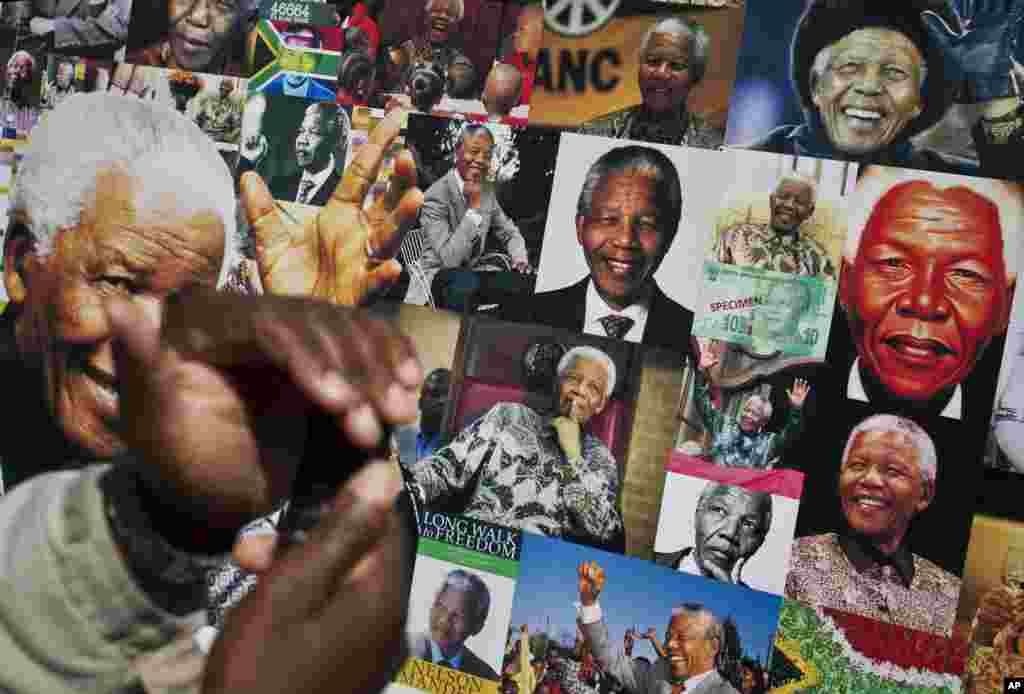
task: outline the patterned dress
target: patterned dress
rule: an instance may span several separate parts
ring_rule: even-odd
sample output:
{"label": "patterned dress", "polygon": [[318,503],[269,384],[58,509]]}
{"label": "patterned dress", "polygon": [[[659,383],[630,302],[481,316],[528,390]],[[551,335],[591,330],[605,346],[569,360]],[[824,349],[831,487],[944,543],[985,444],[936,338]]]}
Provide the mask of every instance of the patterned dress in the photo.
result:
{"label": "patterned dress", "polygon": [[449,444],[407,470],[418,488],[419,500],[426,506],[442,503],[451,496],[472,489],[472,494],[464,515],[500,525],[536,532],[555,537],[568,536],[581,541],[608,542],[622,532],[623,522],[617,506],[618,468],[608,447],[594,436],[584,432],[582,440],[582,461],[568,461],[561,449],[554,429],[546,417],[521,404],[500,402],[463,431]]}
{"label": "patterned dress", "polygon": [[923,558],[913,554],[913,575],[908,589],[899,579],[890,565],[877,565],[865,572],[858,572],[843,551],[837,533],[798,538],[794,543],[789,574],[786,581],[785,596],[811,606],[823,606],[861,615],[883,622],[946,636],[951,633],[960,592],[961,579]]}
{"label": "patterned dress", "polygon": [[808,276],[818,276],[835,280],[836,270],[825,248],[815,240],[798,233],[784,234],[775,233],[768,224],[743,222],[722,230],[714,249],[714,257],[720,263],[738,265]]}
{"label": "patterned dress", "polygon": [[[724,144],[724,129],[712,126],[703,118],[695,114],[686,113],[681,121],[668,124],[644,118],[643,105],[637,105],[597,117],[581,125],[578,131],[583,134],[672,145],[684,145],[718,150]],[[687,127],[680,127],[683,122]]]}

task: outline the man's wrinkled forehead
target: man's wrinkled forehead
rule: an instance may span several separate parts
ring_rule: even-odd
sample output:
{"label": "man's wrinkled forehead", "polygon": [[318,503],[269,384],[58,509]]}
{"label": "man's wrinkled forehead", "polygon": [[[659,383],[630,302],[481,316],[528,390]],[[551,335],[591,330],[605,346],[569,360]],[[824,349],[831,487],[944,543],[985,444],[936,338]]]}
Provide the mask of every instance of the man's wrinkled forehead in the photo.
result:
{"label": "man's wrinkled forehead", "polygon": [[893,226],[914,225],[915,229],[932,233],[967,234],[992,234],[1001,239],[1001,227],[998,207],[989,199],[965,187],[954,187],[941,190],[926,181],[915,181],[895,186],[878,201],[868,221],[861,245],[861,252],[869,236]]}

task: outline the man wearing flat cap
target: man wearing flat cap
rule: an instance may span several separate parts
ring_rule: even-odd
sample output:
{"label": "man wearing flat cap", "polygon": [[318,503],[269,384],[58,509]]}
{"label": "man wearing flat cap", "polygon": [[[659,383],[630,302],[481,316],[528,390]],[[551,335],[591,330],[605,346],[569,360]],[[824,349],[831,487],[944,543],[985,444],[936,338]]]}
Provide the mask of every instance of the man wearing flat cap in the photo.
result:
{"label": "man wearing flat cap", "polygon": [[[1020,68],[1012,57],[1015,36],[1024,15],[1023,0],[999,0],[982,4],[962,18],[947,0],[810,0],[796,27],[791,47],[791,79],[805,114],[804,123],[776,128],[750,147],[764,151],[996,177],[1012,177],[1011,151],[1020,151],[1024,126],[1014,72]],[[941,121],[955,101],[981,105],[981,117],[971,131],[980,162],[944,154],[914,143],[910,139]]]}

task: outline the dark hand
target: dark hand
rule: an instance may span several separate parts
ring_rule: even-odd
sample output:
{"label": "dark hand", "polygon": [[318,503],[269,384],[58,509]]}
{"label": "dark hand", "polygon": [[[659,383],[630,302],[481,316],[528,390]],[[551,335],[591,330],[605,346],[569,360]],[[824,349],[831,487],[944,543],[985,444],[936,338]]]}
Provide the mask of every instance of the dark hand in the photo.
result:
{"label": "dark hand", "polygon": [[290,489],[305,443],[308,415],[315,406],[335,418],[343,435],[356,445],[368,449],[379,445],[383,425],[409,421],[416,416],[416,387],[422,377],[411,343],[389,323],[360,312],[310,300],[279,297],[245,297],[194,289],[168,299],[161,328],[153,314],[121,299],[110,299],[106,305],[115,333],[115,358],[123,411],[133,413],[123,421],[125,438],[138,460],[149,490],[190,521],[212,531],[232,532],[253,518],[271,511]]}
{"label": "dark hand", "polygon": [[424,195],[416,186],[416,166],[411,154],[405,149],[396,157],[395,168],[384,194],[376,196],[367,207],[364,200],[375,182],[383,159],[401,128],[402,113],[394,110],[376,125],[367,143],[359,149],[329,201],[313,218],[300,225],[287,222],[276,208],[271,194],[258,174],[248,171],[241,179],[241,197],[256,240],[256,257],[263,286],[271,293],[314,297],[342,305],[362,305],[392,284],[401,275],[401,267],[394,257],[399,251],[405,232],[417,216]]}
{"label": "dark hand", "polygon": [[255,590],[236,607],[211,652],[204,671],[204,694],[242,691],[253,694],[293,691],[314,694],[333,692],[378,692],[392,679],[404,655],[403,623],[408,601],[401,582],[408,568],[402,564],[413,554],[393,509],[401,478],[394,467],[384,463],[371,463],[345,484],[329,513],[304,544],[292,546],[271,563],[269,544],[264,547],[261,560],[248,562],[249,567],[260,564],[270,567],[262,574]]}
{"label": "dark hand", "polygon": [[960,0],[963,11],[959,13],[964,18],[965,30],[958,32],[935,12],[924,11],[922,18],[931,40],[939,46],[951,66],[955,66],[966,80],[968,87],[967,100],[974,104],[1014,95],[1011,78],[1012,60],[1016,37],[1024,12],[1024,0]]}

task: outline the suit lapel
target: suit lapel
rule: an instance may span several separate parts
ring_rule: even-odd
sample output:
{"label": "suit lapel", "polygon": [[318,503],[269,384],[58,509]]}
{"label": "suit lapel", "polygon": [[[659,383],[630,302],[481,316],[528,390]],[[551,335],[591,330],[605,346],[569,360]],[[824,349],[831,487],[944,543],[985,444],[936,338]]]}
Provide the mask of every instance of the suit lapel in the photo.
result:
{"label": "suit lapel", "polygon": [[456,178],[456,172],[454,168],[447,174],[448,193],[452,203],[452,207],[455,217],[452,221],[452,231],[460,224],[466,213],[467,207],[464,194],[459,188]]}

